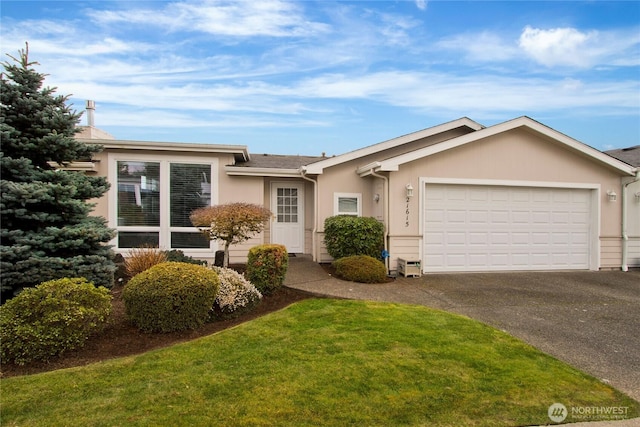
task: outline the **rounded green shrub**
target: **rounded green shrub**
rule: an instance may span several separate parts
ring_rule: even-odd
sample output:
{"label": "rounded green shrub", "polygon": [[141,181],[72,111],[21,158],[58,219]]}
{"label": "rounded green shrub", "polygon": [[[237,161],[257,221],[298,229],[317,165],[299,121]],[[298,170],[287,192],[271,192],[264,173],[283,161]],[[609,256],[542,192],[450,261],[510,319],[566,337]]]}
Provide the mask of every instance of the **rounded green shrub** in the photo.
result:
{"label": "rounded green shrub", "polygon": [[123,298],[127,316],[137,327],[146,332],[169,332],[197,328],[208,320],[210,311],[213,306],[219,287],[219,278],[215,272],[205,267],[193,264],[176,262],[163,262],[133,277],[123,289]]}
{"label": "rounded green shrub", "polygon": [[333,262],[336,273],[340,278],[351,281],[365,283],[382,283],[386,281],[387,277],[386,266],[380,261],[372,257],[364,255],[357,255],[342,258]]}
{"label": "rounded green shrub", "polygon": [[3,363],[10,362],[21,365],[34,361],[46,361],[68,350],[82,347],[89,336],[100,331],[105,325],[111,313],[112,308],[110,291],[104,287],[97,287],[83,278],[64,278],[45,282],[33,288],[27,288],[0,307],[0,353]]}
{"label": "rounded green shrub", "polygon": [[285,278],[288,265],[288,255],[285,246],[277,244],[257,245],[249,250],[246,275],[248,279],[262,294],[269,295],[282,286]]}
{"label": "rounded green shrub", "polygon": [[371,217],[360,217],[345,215],[339,215],[326,218],[324,225],[324,240],[327,251],[331,257],[337,260],[341,258],[356,255],[367,255],[374,258],[380,258],[382,250],[384,246],[384,225],[379,221]]}
{"label": "rounded green shrub", "polygon": [[233,269],[213,266],[213,270],[217,273],[220,280],[220,287],[213,308],[213,317],[219,319],[225,319],[235,317],[254,308],[259,303],[262,298],[260,291],[241,274]]}

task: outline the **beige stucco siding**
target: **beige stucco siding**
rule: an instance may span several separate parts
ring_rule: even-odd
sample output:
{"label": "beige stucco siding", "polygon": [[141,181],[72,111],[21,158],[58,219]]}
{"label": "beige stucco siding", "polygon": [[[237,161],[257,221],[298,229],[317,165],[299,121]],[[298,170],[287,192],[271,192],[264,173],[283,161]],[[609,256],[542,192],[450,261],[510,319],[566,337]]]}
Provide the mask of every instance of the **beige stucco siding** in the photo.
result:
{"label": "beige stucco siding", "polygon": [[[392,236],[421,237],[419,197],[411,198],[409,205],[408,228],[406,218],[407,205],[404,190],[405,184],[410,183],[418,189],[423,178],[482,180],[494,182],[505,181],[531,182],[533,186],[555,185],[559,183],[596,186],[600,188],[598,202],[600,210],[599,234],[601,242],[601,267],[620,267],[621,242],[621,202],[609,202],[606,198],[606,192],[610,189],[620,193],[620,176],[615,172],[576,152],[570,151],[564,146],[542,138],[537,134],[520,130],[514,130],[485,140],[481,140],[402,165],[399,171],[390,174],[391,197],[390,212],[390,232]],[[594,215],[598,215],[598,206],[592,206]]]}
{"label": "beige stucco siding", "polygon": [[[108,169],[107,155],[103,150],[103,152],[96,154],[93,159],[95,162],[95,175],[106,177]],[[94,203],[96,205],[91,215],[100,216],[104,218],[108,218],[108,199],[106,195],[98,199],[91,200],[91,203]],[[114,185],[113,182],[110,182],[112,189]],[[91,175],[94,175],[92,172]]]}

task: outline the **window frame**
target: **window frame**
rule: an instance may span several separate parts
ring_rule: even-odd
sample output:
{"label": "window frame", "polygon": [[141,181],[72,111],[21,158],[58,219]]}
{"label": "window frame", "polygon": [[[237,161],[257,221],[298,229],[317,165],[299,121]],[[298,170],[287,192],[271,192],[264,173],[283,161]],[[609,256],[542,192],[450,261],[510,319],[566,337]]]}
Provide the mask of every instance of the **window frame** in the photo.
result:
{"label": "window frame", "polygon": [[[194,164],[211,166],[211,196],[210,205],[218,205],[218,180],[219,158],[206,158],[191,156],[163,156],[144,154],[108,153],[108,180],[112,184],[108,194],[109,210],[108,226],[119,232],[158,232],[159,248],[166,250],[174,249],[171,245],[171,232],[198,232],[196,227],[170,226],[170,186],[171,164]],[[160,175],[160,226],[118,226],[118,162],[127,162],[146,162],[159,163]],[[217,241],[211,241],[207,248],[174,248],[194,255],[215,252],[218,248]],[[123,253],[131,249],[118,246],[118,235],[110,242],[116,252]]]}
{"label": "window frame", "polygon": [[[362,193],[334,193],[334,215],[349,215],[358,217],[362,216]],[[356,199],[357,207],[357,213],[351,212],[340,212],[340,199],[344,199],[342,198]]]}

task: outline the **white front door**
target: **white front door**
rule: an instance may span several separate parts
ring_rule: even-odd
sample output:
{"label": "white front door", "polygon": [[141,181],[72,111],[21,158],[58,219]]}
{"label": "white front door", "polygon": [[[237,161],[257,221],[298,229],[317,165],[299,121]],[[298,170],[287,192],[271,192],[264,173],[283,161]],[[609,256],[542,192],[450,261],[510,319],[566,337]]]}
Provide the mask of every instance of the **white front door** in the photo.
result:
{"label": "white front door", "polygon": [[275,216],[272,221],[271,234],[271,243],[284,245],[289,253],[304,253],[304,188],[303,183],[296,183],[274,182],[271,187],[271,202],[272,210]]}

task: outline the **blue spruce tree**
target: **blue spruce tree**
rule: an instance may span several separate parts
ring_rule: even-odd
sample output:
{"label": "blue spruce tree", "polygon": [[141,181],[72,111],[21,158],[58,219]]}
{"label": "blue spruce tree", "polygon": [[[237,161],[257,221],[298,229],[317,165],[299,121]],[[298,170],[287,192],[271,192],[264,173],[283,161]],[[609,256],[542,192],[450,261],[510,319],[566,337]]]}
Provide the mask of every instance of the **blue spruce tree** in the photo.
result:
{"label": "blue spruce tree", "polygon": [[65,277],[85,277],[96,285],[112,286],[114,272],[113,253],[107,243],[113,238],[114,232],[106,226],[106,219],[89,215],[94,206],[89,200],[103,195],[110,187],[105,178],[88,176],[81,172],[58,170],[52,164],[64,165],[73,161],[90,160],[93,154],[100,151],[101,147],[82,143],[74,138],[80,116],[66,105],[69,96],[55,95],[56,88],[42,87],[46,76],[33,69],[37,62],[29,62],[27,45],[17,58],[8,55],[13,62],[3,62],[4,71],[1,76],[0,99],[0,136],[1,140],[0,163],[0,278],[3,300],[24,288],[36,285],[44,281]]}

